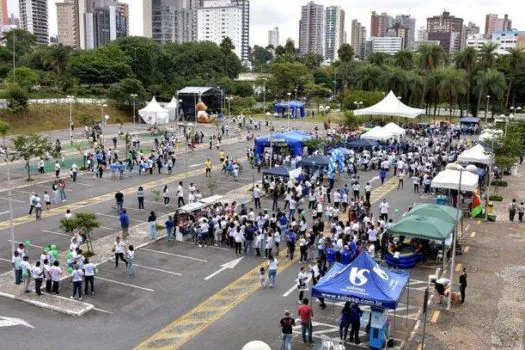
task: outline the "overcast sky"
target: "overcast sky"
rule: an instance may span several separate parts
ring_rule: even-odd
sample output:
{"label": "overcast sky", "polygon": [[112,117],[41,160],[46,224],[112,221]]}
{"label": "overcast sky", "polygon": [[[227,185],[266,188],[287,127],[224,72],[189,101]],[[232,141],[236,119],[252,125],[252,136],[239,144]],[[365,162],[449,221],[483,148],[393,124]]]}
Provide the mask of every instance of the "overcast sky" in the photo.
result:
{"label": "overcast sky", "polygon": [[[345,29],[350,37],[351,19],[357,19],[367,27],[369,35],[370,11],[385,12],[391,15],[402,14],[410,14],[416,18],[416,24],[417,28],[426,24],[427,17],[439,14],[446,8],[453,15],[463,18],[465,22],[474,21],[484,32],[484,19],[486,13],[497,13],[501,17],[507,12],[513,23],[514,28],[525,30],[525,2],[521,0],[443,0],[439,1],[403,0],[369,0],[365,1],[351,0],[318,0],[314,2],[327,6],[334,5],[340,5],[346,12],[346,24]],[[300,18],[300,7],[308,2],[307,0],[251,0],[251,13],[250,44],[267,45],[268,35],[268,30],[275,26],[280,27],[280,37],[282,44],[289,36],[297,42],[298,34],[298,22]],[[120,0],[130,5],[130,35],[142,35],[141,21],[142,15],[142,0]],[[48,0],[50,19],[50,35],[56,34],[57,30],[56,21],[56,8],[54,4],[63,0]],[[9,12],[18,14],[18,0],[8,0]]]}

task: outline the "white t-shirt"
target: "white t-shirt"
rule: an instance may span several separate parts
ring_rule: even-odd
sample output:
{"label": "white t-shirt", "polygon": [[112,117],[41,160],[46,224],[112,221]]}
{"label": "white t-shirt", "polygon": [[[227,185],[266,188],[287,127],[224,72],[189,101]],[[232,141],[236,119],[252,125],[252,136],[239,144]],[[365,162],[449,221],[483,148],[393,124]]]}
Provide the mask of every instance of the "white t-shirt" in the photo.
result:
{"label": "white t-shirt", "polygon": [[121,241],[119,242],[115,242],[114,245],[115,253],[124,253],[125,246],[123,242]]}
{"label": "white t-shirt", "polygon": [[389,206],[388,202],[381,202],[379,206],[380,212],[382,214],[388,214],[389,210]]}
{"label": "white t-shirt", "polygon": [[279,263],[277,259],[274,258],[273,261],[268,260],[268,270],[277,270],[277,267]]}
{"label": "white t-shirt", "polygon": [[82,281],[82,278],[84,274],[82,270],[78,269],[72,272],[72,280],[73,282],[77,282]]}
{"label": "white t-shirt", "polygon": [[88,263],[83,266],[84,270],[85,277],[86,276],[94,276],[95,270],[95,265],[92,263]]}
{"label": "white t-shirt", "polygon": [[60,277],[62,273],[62,270],[57,266],[52,266],[50,269],[49,273],[51,277],[51,280],[55,282],[59,282],[60,281]]}

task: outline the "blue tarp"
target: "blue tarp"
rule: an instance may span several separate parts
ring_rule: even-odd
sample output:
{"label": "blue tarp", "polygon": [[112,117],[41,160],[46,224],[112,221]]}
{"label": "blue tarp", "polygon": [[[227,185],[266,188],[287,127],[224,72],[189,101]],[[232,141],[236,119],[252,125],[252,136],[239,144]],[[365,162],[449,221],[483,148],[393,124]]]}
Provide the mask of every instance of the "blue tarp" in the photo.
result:
{"label": "blue tarp", "polygon": [[289,177],[289,173],[290,169],[289,168],[284,166],[279,166],[281,167],[274,167],[263,170],[263,176],[274,176]]}
{"label": "blue tarp", "polygon": [[377,141],[366,139],[359,139],[348,143],[347,146],[351,148],[373,148],[379,146],[379,144]]}
{"label": "blue tarp", "polygon": [[314,156],[309,156],[304,158],[299,161],[299,166],[306,167],[328,167],[328,166],[330,162],[330,157],[325,155],[312,155]]}
{"label": "blue tarp", "polygon": [[350,155],[351,153],[351,151],[349,149],[341,147],[333,149],[328,152],[330,154],[334,151],[339,151],[341,153],[346,156],[346,155]]}
{"label": "blue tarp", "polygon": [[377,307],[391,309],[395,309],[400,298],[409,280],[409,274],[406,272],[396,272],[384,269],[380,266],[364,251],[351,263],[335,273],[327,272],[331,277],[319,281],[312,289],[312,297],[322,297],[338,301],[349,301],[355,303]]}
{"label": "blue tarp", "polygon": [[289,131],[291,132],[280,133],[266,136],[262,136],[255,138],[255,154],[258,156],[264,154],[264,148],[273,146],[276,147],[286,146],[291,149],[292,156],[302,156],[303,152],[304,141],[308,140],[312,136],[308,134],[300,131]]}
{"label": "blue tarp", "polygon": [[480,122],[480,118],[472,117],[463,117],[465,118],[460,118],[460,123],[478,123]]}
{"label": "blue tarp", "polygon": [[297,118],[299,117],[304,118],[305,116],[305,106],[304,102],[296,101],[290,101],[288,102],[282,102],[274,104],[274,109],[275,113],[282,114],[286,113],[287,112],[291,113],[291,118]]}

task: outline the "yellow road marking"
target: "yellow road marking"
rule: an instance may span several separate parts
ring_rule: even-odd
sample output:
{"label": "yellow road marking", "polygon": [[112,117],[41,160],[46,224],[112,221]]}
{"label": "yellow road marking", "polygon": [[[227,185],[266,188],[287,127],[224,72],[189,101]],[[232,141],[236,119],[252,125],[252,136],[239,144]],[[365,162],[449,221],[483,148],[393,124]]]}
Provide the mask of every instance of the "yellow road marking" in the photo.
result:
{"label": "yellow road marking", "polygon": [[[135,348],[136,350],[153,349],[177,349],[199,334],[206,328],[222,317],[232,309],[243,302],[260,288],[260,283],[256,277],[261,266],[265,266],[267,262],[263,262],[253,269],[219,291],[197,306],[169,324],[161,330],[144,341]],[[392,178],[383,185],[372,191],[371,198],[371,203],[375,203],[380,198],[388,193],[397,187],[397,182],[396,178]],[[298,261],[297,256],[294,260],[290,260],[279,266],[279,274]],[[284,249],[280,252],[279,257],[284,256],[286,249]],[[253,186],[248,185],[242,188]]]}
{"label": "yellow road marking", "polygon": [[470,237],[473,238],[475,237],[476,233],[475,231],[471,233]]}
{"label": "yellow road marking", "polygon": [[481,220],[477,220],[476,223],[478,225],[482,224],[481,223]]}
{"label": "yellow road marking", "polygon": [[423,350],[425,346],[421,344],[420,343],[417,349],[418,350]]}
{"label": "yellow road marking", "polygon": [[455,270],[456,272],[460,272],[462,268],[462,264],[457,264]]}
{"label": "yellow road marking", "polygon": [[470,249],[470,246],[466,246],[463,251],[464,253],[468,253]]}
{"label": "yellow road marking", "polygon": [[438,320],[440,313],[440,311],[434,311],[431,318],[431,323],[436,323]]}

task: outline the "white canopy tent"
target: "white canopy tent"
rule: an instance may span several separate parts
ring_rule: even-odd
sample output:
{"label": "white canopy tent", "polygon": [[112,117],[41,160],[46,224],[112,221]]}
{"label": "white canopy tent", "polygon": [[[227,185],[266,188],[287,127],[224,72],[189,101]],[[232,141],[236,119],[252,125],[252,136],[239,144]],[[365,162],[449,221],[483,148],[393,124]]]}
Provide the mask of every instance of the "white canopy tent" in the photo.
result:
{"label": "white canopy tent", "polygon": [[395,123],[391,122],[384,126],[383,129],[388,131],[397,136],[405,135],[406,131]]}
{"label": "white canopy tent", "polygon": [[462,171],[461,178],[461,186],[460,185],[460,171],[451,169],[447,169],[440,172],[436,176],[432,181],[431,186],[433,188],[443,188],[448,189],[459,190],[460,186],[462,191],[467,191],[471,192],[475,191],[478,186],[478,175],[472,173],[468,171]]}
{"label": "white canopy tent", "polygon": [[170,120],[175,120],[177,112],[178,104],[177,98],[173,97],[169,104],[167,104],[164,108],[169,112],[169,116]]}
{"label": "white canopy tent", "polygon": [[478,144],[473,147],[462,152],[458,157],[458,161],[461,162],[475,163],[479,163],[487,165],[491,164],[493,160],[491,155],[484,150],[483,146]]}
{"label": "white canopy tent", "polygon": [[425,113],[424,109],[413,108],[406,105],[400,101],[392,91],[390,91],[383,100],[372,106],[362,109],[358,109],[354,111],[354,115],[358,116],[362,115],[375,116],[373,115],[388,116],[394,116],[408,118],[413,119],[420,115]]}
{"label": "white canopy tent", "polygon": [[149,125],[154,125],[165,124],[169,122],[169,114],[168,110],[164,108],[156,101],[155,97],[153,97],[146,107],[142,109],[138,112],[140,116],[145,123]]}
{"label": "white canopy tent", "polygon": [[363,139],[367,139],[380,141],[384,141],[396,136],[394,134],[380,126],[376,126],[363,134],[360,137]]}

